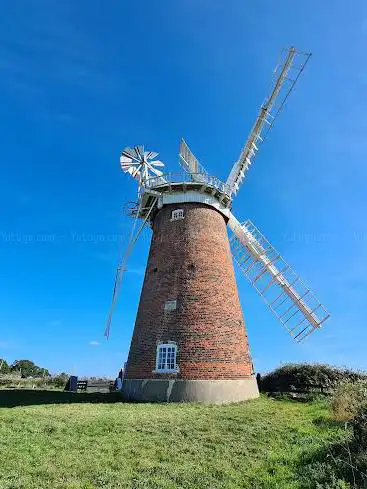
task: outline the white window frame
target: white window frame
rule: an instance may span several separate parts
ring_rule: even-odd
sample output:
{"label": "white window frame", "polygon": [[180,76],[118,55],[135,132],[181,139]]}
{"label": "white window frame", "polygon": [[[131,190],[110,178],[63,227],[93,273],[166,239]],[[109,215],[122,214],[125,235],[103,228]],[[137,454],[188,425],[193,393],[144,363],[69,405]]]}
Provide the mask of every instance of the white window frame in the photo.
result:
{"label": "white window frame", "polygon": [[165,312],[175,311],[177,308],[177,300],[166,300],[164,308]]}
{"label": "white window frame", "polygon": [[174,221],[184,219],[184,209],[180,208],[181,209],[176,209],[172,211],[171,216],[171,221]]}
{"label": "white window frame", "polygon": [[[179,371],[177,364],[177,345],[174,343],[162,343],[157,345],[156,362],[156,367],[155,372],[160,373],[174,373]],[[162,353],[160,356],[160,351]]]}

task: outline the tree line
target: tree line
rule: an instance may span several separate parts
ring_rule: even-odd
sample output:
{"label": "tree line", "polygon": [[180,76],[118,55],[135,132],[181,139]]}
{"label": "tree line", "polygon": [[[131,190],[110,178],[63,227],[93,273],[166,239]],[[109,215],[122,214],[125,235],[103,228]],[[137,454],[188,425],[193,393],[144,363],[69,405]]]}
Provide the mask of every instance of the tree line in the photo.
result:
{"label": "tree line", "polygon": [[4,375],[9,374],[15,374],[19,375],[23,378],[34,377],[50,377],[51,375],[49,371],[45,368],[39,367],[33,362],[29,360],[15,360],[12,364],[8,364],[8,362],[4,359],[0,359],[0,374]]}

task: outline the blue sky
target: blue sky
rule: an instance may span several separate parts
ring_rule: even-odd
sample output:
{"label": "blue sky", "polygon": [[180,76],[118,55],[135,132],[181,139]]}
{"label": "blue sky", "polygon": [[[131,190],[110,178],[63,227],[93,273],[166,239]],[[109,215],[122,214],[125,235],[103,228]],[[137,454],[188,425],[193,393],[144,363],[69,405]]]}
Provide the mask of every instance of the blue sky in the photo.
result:
{"label": "blue sky", "polygon": [[288,361],[316,361],[367,369],[366,340],[367,278],[367,194],[367,141],[366,92],[367,4],[363,1],[281,2],[234,0],[79,1],[2,1],[0,20],[0,85],[2,172],[0,183],[0,327],[0,356],[10,361],[27,357],[56,373],[62,370],[79,374],[114,375],[127,357],[149,245],[149,234],[145,234],[134,251],[123,286],[109,341],[103,339],[104,324],[109,307],[116,265],[132,223],[123,213],[124,203],[136,199],[136,184],[119,170],[119,153],[125,145],[143,144],[158,152],[171,171],[178,170],[177,157],[179,138],[184,136],[207,171],[225,179],[245,140],[269,87],[270,77],[281,48],[291,45],[314,52],[310,63],[261,151],[234,203],[234,212],[241,221],[250,218],[312,287],[333,317],[302,345],[295,345],[244,278],[238,275],[239,291],[257,371],[264,371]]}

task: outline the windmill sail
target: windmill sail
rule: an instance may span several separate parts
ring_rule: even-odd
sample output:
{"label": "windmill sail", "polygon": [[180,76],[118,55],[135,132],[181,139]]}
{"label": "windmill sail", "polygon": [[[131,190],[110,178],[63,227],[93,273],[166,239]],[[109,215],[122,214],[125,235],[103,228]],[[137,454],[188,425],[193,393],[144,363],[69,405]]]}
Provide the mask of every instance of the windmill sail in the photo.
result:
{"label": "windmill sail", "polygon": [[234,258],[241,270],[265,301],[296,342],[300,342],[321,326],[330,315],[307,286],[274,248],[249,220],[242,224],[231,214],[228,224],[234,234],[231,240],[232,253]]}
{"label": "windmill sail", "polygon": [[138,229],[136,230],[139,211],[141,208],[142,201],[140,201],[138,210],[131,230],[128,244],[120,263],[119,264],[116,271],[115,281],[113,291],[112,300],[107,320],[104,334],[107,339],[110,334],[110,332],[113,314],[116,306],[118,297],[120,290],[124,274],[127,269],[127,263],[130,256],[133,250],[134,246],[138,239],[144,227],[148,221],[148,219],[157,201],[157,197],[155,197],[152,202],[152,203],[147,212],[144,221],[140,225]]}
{"label": "windmill sail", "polygon": [[193,181],[205,182],[207,180],[204,175],[209,175],[205,169],[199,162],[192,152],[183,138],[182,138],[180,142],[180,149],[179,151],[180,163],[184,170],[190,174]]}
{"label": "windmill sail", "polygon": [[237,162],[233,166],[226,183],[231,189],[231,193],[235,194],[237,193],[246,173],[254,159],[261,143],[266,137],[268,133],[273,126],[276,119],[293,89],[300,75],[304,69],[311,54],[297,52],[295,48],[291,47],[287,52],[282,51],[280,61],[274,71],[276,77],[271,94],[266,99],[261,108]]}

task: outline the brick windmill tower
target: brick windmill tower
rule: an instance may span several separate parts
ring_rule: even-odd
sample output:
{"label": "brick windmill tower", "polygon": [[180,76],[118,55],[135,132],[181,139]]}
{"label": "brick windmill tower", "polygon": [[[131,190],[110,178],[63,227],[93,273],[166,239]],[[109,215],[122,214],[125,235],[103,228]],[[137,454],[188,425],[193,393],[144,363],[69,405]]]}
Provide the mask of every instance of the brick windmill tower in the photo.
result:
{"label": "brick windmill tower", "polygon": [[[257,397],[258,393],[245,325],[237,290],[232,257],[294,339],[299,342],[320,326],[330,316],[310,290],[250,221],[240,224],[231,211],[232,201],[257,152],[259,144],[263,141],[292,90],[310,55],[296,52],[293,47],[284,52],[276,69],[274,84],[270,95],[263,104],[245,145],[226,182],[222,182],[205,171],[182,139],[180,147],[180,162],[186,173],[178,175],[162,173],[163,163],[156,159],[157,153],[144,151],[144,147],[125,148],[120,159],[122,169],[139,182],[138,204],[133,213],[135,218],[127,250],[117,270],[112,304],[105,335],[109,335],[112,315],[129,255],[144,226],[148,223],[152,229],[152,237],[143,286],[123,383],[123,391],[127,399],[149,401],[196,401],[217,403],[232,402]],[[232,231],[228,239],[227,227]]]}

